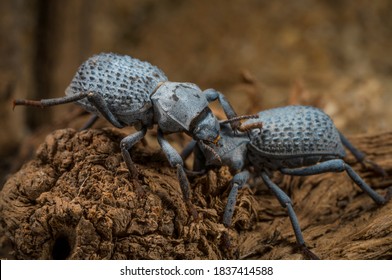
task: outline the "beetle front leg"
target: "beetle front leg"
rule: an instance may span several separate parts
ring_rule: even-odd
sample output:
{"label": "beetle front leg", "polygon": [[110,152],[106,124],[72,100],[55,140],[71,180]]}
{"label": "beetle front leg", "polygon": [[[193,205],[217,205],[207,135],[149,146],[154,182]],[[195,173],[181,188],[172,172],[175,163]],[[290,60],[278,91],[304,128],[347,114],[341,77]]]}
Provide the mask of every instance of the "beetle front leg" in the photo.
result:
{"label": "beetle front leg", "polygon": [[122,139],[120,145],[121,153],[130,173],[131,177],[134,178],[137,176],[138,172],[131,158],[129,151],[131,148],[133,146],[142,139],[143,139],[146,134],[147,130],[147,128],[143,128],[143,129]]}
{"label": "beetle front leg", "polygon": [[229,194],[223,217],[223,223],[226,227],[230,227],[231,226],[232,218],[237,199],[238,191],[238,190],[242,189],[248,180],[250,175],[249,171],[245,171],[235,174],[231,182],[231,190]]}
{"label": "beetle front leg", "polygon": [[184,163],[180,155],[170,144],[165,138],[164,140],[163,132],[158,128],[157,138],[159,143],[171,166],[177,168],[177,177],[179,181],[184,200],[188,207],[194,219],[198,219],[198,215],[196,210],[191,202],[190,197],[190,185],[184,169]]}
{"label": "beetle front leg", "polygon": [[[224,95],[218,91],[214,89],[207,89],[202,92],[204,93],[206,97],[208,102],[212,102],[213,101],[218,100],[222,107],[224,111],[227,118],[229,119],[233,118],[237,116],[236,112],[234,110]],[[239,125],[240,125],[239,121],[238,124]]]}
{"label": "beetle front leg", "polygon": [[202,92],[206,95],[208,102],[211,102],[217,100],[221,105],[227,118],[223,123],[230,123],[233,130],[244,132],[248,131],[255,128],[262,128],[262,122],[256,122],[248,125],[244,125],[239,121],[243,119],[257,118],[259,115],[251,115],[237,116],[237,114],[232,107],[229,102],[223,94],[218,91],[214,89],[208,89]]}
{"label": "beetle front leg", "polygon": [[288,213],[295,235],[297,243],[300,247],[305,255],[312,259],[318,259],[320,258],[316,255],[306,246],[302,233],[296,214],[293,208],[292,202],[288,195],[275,184],[269,177],[265,171],[261,171],[261,176],[264,182],[277,198],[280,203],[283,207],[287,209]]}
{"label": "beetle front leg", "polygon": [[185,147],[182,151],[181,154],[180,153],[182,159],[185,160],[189,157],[194,150],[197,144],[197,141],[195,140],[191,140]]}
{"label": "beetle front leg", "polygon": [[206,160],[204,155],[197,144],[197,140],[193,140],[187,144],[180,154],[183,161],[185,161],[191,154],[193,151],[194,157],[193,166],[192,171],[188,170],[186,170],[187,175],[199,175],[204,174],[206,170],[206,166],[205,164]]}

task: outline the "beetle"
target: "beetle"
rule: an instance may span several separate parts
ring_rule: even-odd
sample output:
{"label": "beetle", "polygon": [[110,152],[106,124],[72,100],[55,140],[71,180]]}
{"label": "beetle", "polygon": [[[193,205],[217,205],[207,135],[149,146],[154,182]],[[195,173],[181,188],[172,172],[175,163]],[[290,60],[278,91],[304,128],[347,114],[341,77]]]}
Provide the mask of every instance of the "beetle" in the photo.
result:
{"label": "beetle", "polygon": [[[75,102],[93,115],[83,129],[91,127],[98,117],[103,117],[115,127],[120,128],[127,126],[133,126],[139,131],[122,139],[120,145],[123,158],[129,170],[131,177],[136,178],[138,173],[128,150],[145,136],[148,129],[157,124],[158,128],[157,139],[171,166],[177,168],[177,175],[185,201],[189,203],[189,183],[185,173],[183,161],[178,152],[165,139],[163,135],[168,133],[185,132],[208,150],[207,144],[217,143],[219,136],[219,123],[208,106],[211,101],[218,100],[229,119],[236,115],[224,95],[213,89],[202,90],[196,85],[192,83],[186,83],[170,82],[162,70],[147,62],[125,55],[110,53],[101,53],[91,57],[82,63],[65,92],[65,96],[58,98],[35,100],[19,99],[13,101],[14,107],[20,105],[40,107],[46,107]],[[241,131],[241,123],[235,120],[230,122],[233,129]]]}
{"label": "beetle", "polygon": [[[194,169],[201,170],[207,166],[228,166],[234,175],[231,184],[231,188],[223,217],[223,223],[226,227],[230,227],[238,192],[247,182],[253,169],[256,176],[260,176],[265,184],[277,198],[282,207],[286,208],[294,231],[297,243],[306,255],[313,259],[318,259],[316,255],[307,248],[301,230],[292,202],[288,195],[272,181],[270,177],[272,172],[278,171],[284,174],[303,176],[331,172],[341,172],[345,171],[354,182],[358,186],[378,204],[383,206],[391,197],[391,188],[384,197],[374,191],[343,159],[346,155],[345,148],[349,150],[360,163],[369,162],[378,173],[383,173],[383,169],[376,164],[365,159],[365,155],[353,146],[348,140],[335,126],[331,118],[321,110],[313,107],[296,105],[277,108],[259,112],[257,118],[249,119],[243,124],[244,128],[251,127],[247,132],[236,132],[230,129],[225,121],[221,123],[221,137],[217,146],[211,147],[220,158],[218,162],[216,156],[203,146],[199,145],[195,142],[191,142],[182,153],[183,158],[187,158],[194,149],[195,155]],[[262,128],[256,129],[252,128],[253,123],[262,123]]]}

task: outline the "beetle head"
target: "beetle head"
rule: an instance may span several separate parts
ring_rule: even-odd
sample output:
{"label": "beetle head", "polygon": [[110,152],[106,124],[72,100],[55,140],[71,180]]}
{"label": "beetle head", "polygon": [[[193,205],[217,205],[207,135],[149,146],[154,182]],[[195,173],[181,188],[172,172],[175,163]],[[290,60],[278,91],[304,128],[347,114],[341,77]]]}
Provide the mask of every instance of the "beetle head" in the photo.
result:
{"label": "beetle head", "polygon": [[247,133],[237,132],[233,131],[233,130],[229,124],[222,124],[220,131],[220,136],[217,143],[206,143],[202,141],[199,141],[198,144],[205,158],[207,166],[220,166],[224,165],[229,167],[231,171],[236,172],[241,171],[246,164],[247,152],[247,147],[249,142],[249,138]]}
{"label": "beetle head", "polygon": [[219,122],[207,106],[198,116],[194,118],[190,126],[191,135],[194,139],[198,141],[202,141],[207,144],[217,144],[219,140],[220,136],[219,134],[220,130]]}

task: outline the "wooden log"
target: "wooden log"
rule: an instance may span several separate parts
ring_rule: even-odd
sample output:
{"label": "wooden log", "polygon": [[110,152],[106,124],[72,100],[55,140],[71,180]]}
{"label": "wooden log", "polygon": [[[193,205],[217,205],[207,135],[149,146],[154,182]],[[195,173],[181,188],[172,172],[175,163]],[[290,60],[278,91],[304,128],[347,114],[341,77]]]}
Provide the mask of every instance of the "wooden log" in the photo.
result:
{"label": "wooden log", "polygon": [[[351,181],[347,174],[343,173],[328,173],[304,177],[276,176],[275,180],[291,197],[306,241],[311,250],[322,259],[390,259],[392,255],[392,200],[383,206],[378,206]],[[305,257],[295,247],[295,239],[291,225],[285,211],[271,194],[267,192],[262,195],[256,196],[261,208],[258,215],[259,221],[256,229],[257,233],[249,232],[243,238],[241,250],[241,254],[249,258],[272,259],[301,259]],[[348,153],[346,160],[360,175],[365,181],[381,194],[386,194],[387,188],[392,186],[392,132],[387,132],[380,134],[349,137],[353,144],[366,153],[369,159],[375,162],[384,168],[388,175],[384,178],[369,169],[363,169],[360,164],[356,163],[352,155]]]}
{"label": "wooden log", "polygon": [[[137,179],[130,179],[119,149],[119,142],[124,135],[114,129],[95,129],[79,132],[72,129],[62,129],[47,135],[45,142],[37,149],[36,158],[27,163],[15,174],[9,178],[0,194],[0,224],[5,235],[12,243],[15,258],[20,259],[229,259],[237,258],[254,259],[302,259],[306,257],[296,248],[294,233],[285,211],[257,178],[249,183],[251,187],[240,190],[231,228],[227,229],[220,223],[229,190],[231,175],[225,167],[191,179],[192,189],[192,201],[199,214],[199,219],[193,220],[183,201],[175,170],[169,167],[162,151],[138,145],[131,152],[140,173]],[[329,173],[305,177],[283,176],[277,173],[272,179],[292,198],[307,245],[322,259],[387,259],[392,257],[392,202],[379,207],[355,185],[345,173]],[[388,177],[382,178],[371,170],[364,169],[348,154],[347,161],[378,193],[385,194],[392,181],[392,132],[380,134],[350,137],[353,143],[387,171]]]}

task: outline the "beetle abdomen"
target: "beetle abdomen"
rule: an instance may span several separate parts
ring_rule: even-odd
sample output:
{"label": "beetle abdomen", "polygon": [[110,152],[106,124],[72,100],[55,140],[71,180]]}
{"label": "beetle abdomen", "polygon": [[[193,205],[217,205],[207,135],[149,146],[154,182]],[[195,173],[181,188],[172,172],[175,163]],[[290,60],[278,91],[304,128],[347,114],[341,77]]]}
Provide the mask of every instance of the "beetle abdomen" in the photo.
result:
{"label": "beetle abdomen", "polygon": [[[121,55],[110,53],[101,53],[90,58],[81,65],[71,82],[66,91],[66,95],[76,94],[82,92],[93,92],[102,96],[113,113],[115,113],[118,117],[130,115],[144,111],[151,107],[150,95],[157,87],[159,83],[167,81],[167,78],[161,70],[147,62],[141,61],[126,55]],[[93,113],[97,113],[95,107],[91,105],[86,98],[76,102],[88,111]]]}
{"label": "beetle abdomen", "polygon": [[250,145],[261,153],[271,158],[288,158],[320,156],[344,157],[345,153],[338,132],[330,117],[317,108],[305,106],[288,106],[259,112],[259,119],[250,120],[245,123],[258,122],[263,122],[263,130],[253,129],[250,135],[251,140]]}

